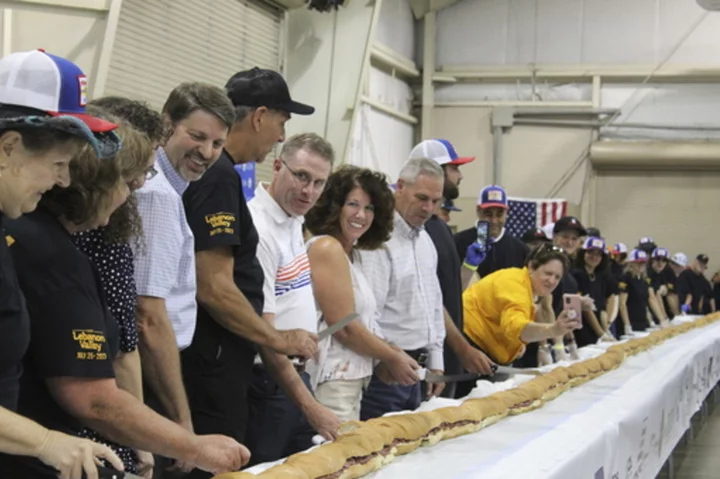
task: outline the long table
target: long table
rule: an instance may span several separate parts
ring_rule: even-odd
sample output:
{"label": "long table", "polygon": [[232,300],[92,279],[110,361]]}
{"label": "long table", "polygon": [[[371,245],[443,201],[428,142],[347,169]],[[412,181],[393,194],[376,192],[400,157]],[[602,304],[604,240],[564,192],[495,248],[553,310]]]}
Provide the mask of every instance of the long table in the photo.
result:
{"label": "long table", "polygon": [[[654,478],[690,424],[691,419],[720,378],[720,322],[674,338],[650,350],[627,359],[620,368],[570,390],[535,411],[507,418],[481,431],[417,450],[396,460],[368,477],[378,479],[396,479],[400,477],[453,479],[458,478],[507,479],[516,478],[551,479],[587,478],[596,479]],[[590,346],[581,352],[587,357],[603,353],[600,346]],[[447,405],[451,400],[439,401],[424,408]],[[257,465],[249,471],[257,473],[270,465]]]}

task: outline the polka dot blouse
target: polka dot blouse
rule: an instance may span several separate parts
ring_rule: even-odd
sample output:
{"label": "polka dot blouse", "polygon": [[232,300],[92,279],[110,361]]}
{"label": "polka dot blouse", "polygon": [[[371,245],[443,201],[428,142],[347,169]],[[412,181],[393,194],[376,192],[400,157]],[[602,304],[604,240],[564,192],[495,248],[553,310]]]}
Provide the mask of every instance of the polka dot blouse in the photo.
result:
{"label": "polka dot blouse", "polygon": [[[120,351],[127,353],[134,351],[138,345],[138,336],[136,318],[136,309],[137,301],[134,275],[133,254],[129,244],[113,244],[104,242],[102,228],[90,231],[74,234],[73,241],[78,248],[89,257],[97,269],[103,290],[110,312],[118,323],[120,336],[119,341]],[[124,465],[126,472],[137,474],[137,455],[133,449],[113,442],[106,439],[90,428],[85,428],[80,432],[80,436],[108,446],[120,457]]]}
{"label": "polka dot blouse", "polygon": [[136,318],[137,297],[134,276],[134,259],[131,247],[128,243],[113,244],[104,242],[102,228],[90,231],[73,234],[73,240],[77,247],[91,259],[98,271],[110,312],[118,323],[120,336],[120,351],[128,353],[135,350],[138,345],[138,336]]}

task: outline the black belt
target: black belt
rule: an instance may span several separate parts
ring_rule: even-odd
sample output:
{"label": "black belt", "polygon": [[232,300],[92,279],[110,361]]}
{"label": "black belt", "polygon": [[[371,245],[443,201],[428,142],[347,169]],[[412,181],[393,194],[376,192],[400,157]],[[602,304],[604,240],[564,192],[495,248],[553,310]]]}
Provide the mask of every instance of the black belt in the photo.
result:
{"label": "black belt", "polygon": [[419,363],[421,367],[425,367],[427,363],[428,357],[428,348],[420,348],[413,350],[405,350],[406,355],[407,354]]}

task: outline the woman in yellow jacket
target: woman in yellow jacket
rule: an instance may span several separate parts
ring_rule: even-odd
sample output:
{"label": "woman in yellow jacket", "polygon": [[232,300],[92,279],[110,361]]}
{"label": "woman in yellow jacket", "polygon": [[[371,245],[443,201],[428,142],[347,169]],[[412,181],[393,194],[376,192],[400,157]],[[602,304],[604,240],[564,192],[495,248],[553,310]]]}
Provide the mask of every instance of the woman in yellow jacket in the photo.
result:
{"label": "woman in yellow jacket", "polygon": [[549,296],[558,284],[568,267],[568,259],[563,250],[550,244],[543,244],[529,254],[525,268],[513,268],[503,269],[483,278],[465,291],[463,295],[464,321],[464,332],[471,342],[499,364],[508,364],[524,354],[526,344],[562,336],[580,327],[579,315],[563,311],[557,318],[554,324],[543,324],[535,323],[535,296]]}

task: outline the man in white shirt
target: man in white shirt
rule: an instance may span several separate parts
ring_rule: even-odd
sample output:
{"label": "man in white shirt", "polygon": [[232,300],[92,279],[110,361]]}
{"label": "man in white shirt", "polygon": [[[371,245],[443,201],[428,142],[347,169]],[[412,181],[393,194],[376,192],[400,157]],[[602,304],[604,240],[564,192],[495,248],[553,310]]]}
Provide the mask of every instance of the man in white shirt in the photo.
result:
{"label": "man in white shirt", "polygon": [[[259,235],[257,256],[264,273],[264,295],[263,318],[280,330],[301,328],[313,333],[317,332],[317,312],[310,277],[310,269],[302,229],[304,215],[314,206],[324,188],[332,168],[334,153],[331,145],[316,134],[300,134],[288,139],[273,166],[273,181],[268,185],[259,183],[254,197],[248,204]],[[262,363],[256,362],[248,395],[249,419],[247,443],[252,453],[252,463],[273,461],[309,448],[316,432],[329,439],[334,437],[340,422],[335,414],[315,400],[311,391],[309,376],[304,370],[304,363],[293,363],[288,357],[261,346]]]}
{"label": "man in white shirt", "polygon": [[[184,83],[175,88],[169,95],[162,112],[171,134],[163,146],[157,149],[155,167],[157,174],[135,193],[139,212],[143,223],[144,237],[139,247],[135,247],[135,274],[138,298],[137,315],[143,375],[146,385],[146,401],[164,415],[189,430],[193,430],[189,406],[182,379],[179,352],[191,343],[195,329],[197,310],[194,247],[194,238],[184,211],[182,196],[191,181],[199,180],[206,170],[212,166],[220,155],[229,129],[234,122],[234,108],[226,93],[218,87],[200,83]],[[158,464],[156,478],[162,473],[162,465]]]}
{"label": "man in white shirt", "polygon": [[[442,375],[444,369],[443,344],[446,332],[444,320],[442,296],[437,274],[438,255],[434,245],[424,226],[437,209],[443,198],[444,172],[435,160],[424,158],[414,158],[407,161],[400,171],[396,192],[396,207],[393,235],[384,248],[377,251],[361,251],[361,268],[373,289],[377,302],[379,315],[378,320],[386,339],[400,347],[430,370]],[[411,410],[418,408],[422,398],[419,382],[410,386],[384,384],[375,372],[362,400],[361,419],[366,420],[392,411]],[[428,384],[427,396],[437,396],[443,391],[443,383]]]}

